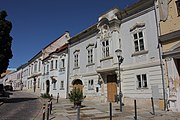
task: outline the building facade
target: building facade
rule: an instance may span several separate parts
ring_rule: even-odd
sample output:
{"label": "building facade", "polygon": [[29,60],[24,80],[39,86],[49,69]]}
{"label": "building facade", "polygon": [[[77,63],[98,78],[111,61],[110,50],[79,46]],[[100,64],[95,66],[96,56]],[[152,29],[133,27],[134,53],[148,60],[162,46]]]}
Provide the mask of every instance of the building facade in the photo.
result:
{"label": "building facade", "polygon": [[[70,37],[68,32],[65,32],[64,34],[47,46],[42,50],[43,52],[43,57],[42,64],[43,68],[42,79],[42,88],[41,93],[44,94],[49,94],[55,97],[56,97],[59,92],[59,96],[65,98],[67,97],[67,70],[65,69],[69,68],[67,66],[68,62],[67,47],[67,42]],[[62,51],[65,50],[64,52]]]}
{"label": "building facade", "polygon": [[167,89],[168,109],[174,111],[180,111],[180,22],[179,24],[180,18],[180,0],[172,0],[167,3],[166,7],[162,5],[161,7],[163,8],[167,8],[163,11],[165,12],[160,11],[160,21],[160,41],[162,45],[162,49],[165,68],[165,76],[167,83]]}
{"label": "building facade", "polygon": [[41,51],[35,55],[32,59],[28,61],[28,71],[26,66],[24,70],[26,71],[25,74],[26,76],[27,74],[29,75],[24,78],[28,77],[27,78],[27,80],[26,87],[28,91],[36,93],[38,95],[40,95],[41,89],[40,85],[41,86],[42,77],[42,51]]}
{"label": "building facade", "polygon": [[[78,87],[84,91],[82,92],[86,95],[87,99],[99,100],[103,102],[111,101],[114,102],[115,100],[115,96],[119,94],[120,88],[122,88],[123,98],[124,103],[131,104],[135,98],[141,100],[149,99],[152,97],[159,99],[163,99],[163,92],[162,75],[161,71],[159,54],[158,45],[158,36],[156,22],[156,17],[154,5],[154,0],[146,1],[143,0],[129,7],[122,11],[116,8],[112,9],[99,17],[97,24],[94,25],[83,31],[79,34],[73,37],[69,41],[70,46],[69,49],[70,54],[69,81],[69,86],[71,90],[74,87]],[[119,76],[118,60],[115,52],[117,49],[121,49],[124,60],[120,68],[120,74]],[[119,86],[119,79],[121,79],[121,86]]]}

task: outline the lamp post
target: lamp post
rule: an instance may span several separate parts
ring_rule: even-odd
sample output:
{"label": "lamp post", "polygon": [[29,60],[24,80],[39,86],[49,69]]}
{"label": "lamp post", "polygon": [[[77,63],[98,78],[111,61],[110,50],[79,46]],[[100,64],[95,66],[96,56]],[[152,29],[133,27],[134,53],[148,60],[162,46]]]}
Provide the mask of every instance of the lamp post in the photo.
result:
{"label": "lamp post", "polygon": [[120,66],[124,59],[122,56],[122,50],[121,49],[117,49],[116,51],[115,49],[115,52],[118,58],[119,72],[119,93],[120,107],[120,112],[122,112],[122,96],[121,85],[121,81],[120,70]]}

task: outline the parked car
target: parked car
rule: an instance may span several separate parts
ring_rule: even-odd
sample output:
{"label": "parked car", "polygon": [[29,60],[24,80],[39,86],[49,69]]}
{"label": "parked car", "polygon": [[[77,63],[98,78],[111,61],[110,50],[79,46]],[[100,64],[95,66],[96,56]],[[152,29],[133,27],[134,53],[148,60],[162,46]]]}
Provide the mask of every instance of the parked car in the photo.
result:
{"label": "parked car", "polygon": [[5,97],[5,89],[3,84],[0,84],[0,97]]}
{"label": "parked car", "polygon": [[4,87],[6,91],[13,91],[13,87],[11,85],[7,85]]}

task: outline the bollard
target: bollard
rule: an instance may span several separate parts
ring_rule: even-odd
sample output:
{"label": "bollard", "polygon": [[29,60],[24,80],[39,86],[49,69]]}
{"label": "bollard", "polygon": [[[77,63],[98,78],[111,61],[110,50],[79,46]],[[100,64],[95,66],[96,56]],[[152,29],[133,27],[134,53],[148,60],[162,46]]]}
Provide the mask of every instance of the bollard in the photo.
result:
{"label": "bollard", "polygon": [[47,112],[47,120],[49,120],[50,107],[50,101],[48,101]]}
{"label": "bollard", "polygon": [[52,107],[52,101],[50,101],[50,113],[51,115]]}
{"label": "bollard", "polygon": [[43,120],[45,120],[45,105],[47,104],[43,104]]}
{"label": "bollard", "polygon": [[77,109],[77,120],[80,120],[80,106],[78,104]]}
{"label": "bollard", "polygon": [[110,107],[110,120],[112,120],[112,103],[111,102],[109,103]]}
{"label": "bollard", "polygon": [[136,100],[134,100],[134,102],[135,114],[134,119],[137,120],[137,109],[136,104]]}
{"label": "bollard", "polygon": [[153,97],[151,97],[152,106],[152,110],[151,114],[154,115],[155,115],[155,111],[154,106]]}
{"label": "bollard", "polygon": [[57,102],[58,104],[59,96],[59,92],[57,95]]}

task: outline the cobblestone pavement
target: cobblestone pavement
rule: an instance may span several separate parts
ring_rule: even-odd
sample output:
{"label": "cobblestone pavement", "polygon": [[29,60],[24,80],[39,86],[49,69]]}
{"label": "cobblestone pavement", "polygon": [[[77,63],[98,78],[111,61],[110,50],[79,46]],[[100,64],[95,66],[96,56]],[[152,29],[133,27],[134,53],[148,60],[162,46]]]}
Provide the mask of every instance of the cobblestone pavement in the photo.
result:
{"label": "cobblestone pavement", "polygon": [[[80,110],[80,112],[81,120],[109,120],[109,103],[102,103],[85,100],[82,104],[83,107]],[[68,99],[60,99],[58,103],[56,103],[56,100],[53,100],[52,103],[53,108],[50,116],[50,120],[76,120],[77,118],[77,109],[75,109],[74,110],[72,102],[71,104]],[[155,115],[152,115],[151,112],[151,108],[147,109],[142,108],[138,108],[137,111],[137,119],[140,120],[180,120],[180,113],[176,112],[166,111],[155,109]],[[113,103],[112,106],[112,120],[134,120],[134,107],[132,106],[123,106],[123,112],[120,112],[119,109],[119,104],[115,103]]]}
{"label": "cobblestone pavement", "polygon": [[39,113],[42,105],[41,104],[39,100],[35,95],[21,91],[13,91],[11,97],[3,101],[5,102],[0,106],[0,120],[34,120]]}

